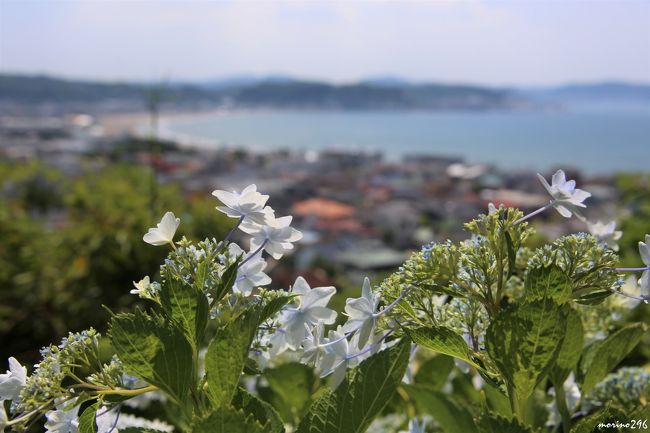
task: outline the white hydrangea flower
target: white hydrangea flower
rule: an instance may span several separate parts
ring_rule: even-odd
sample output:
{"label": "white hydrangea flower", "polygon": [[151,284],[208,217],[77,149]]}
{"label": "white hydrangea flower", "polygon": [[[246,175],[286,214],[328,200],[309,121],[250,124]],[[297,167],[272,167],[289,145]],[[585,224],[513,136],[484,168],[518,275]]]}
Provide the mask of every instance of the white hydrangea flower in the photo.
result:
{"label": "white hydrangea flower", "polygon": [[155,282],[151,282],[149,276],[146,276],[138,282],[133,282],[135,289],[130,290],[130,294],[138,295],[141,299],[147,299],[156,301],[159,292],[161,288],[159,283]]}
{"label": "white hydrangea flower", "polygon": [[232,218],[242,219],[242,222],[250,222],[262,225],[266,224],[267,216],[270,212],[264,209],[269,196],[258,193],[256,184],[250,184],[239,193],[235,192],[230,192],[223,190],[213,190],[212,195],[219,199],[225,206],[217,206],[217,209]]}
{"label": "white hydrangea flower", "polygon": [[275,350],[280,351],[286,346],[294,350],[307,338],[307,332],[305,325],[312,326],[318,324],[320,320],[325,324],[333,324],[336,318],[337,313],[333,310],[326,307],[332,296],[336,293],[336,288],[331,286],[311,288],[303,277],[298,277],[295,282],[290,292],[299,295],[300,301],[298,307],[285,307],[280,316],[279,321],[282,325],[277,337],[273,339],[273,343],[278,345]]}
{"label": "white hydrangea flower", "polygon": [[10,400],[14,401],[18,400],[20,393],[26,382],[27,374],[26,368],[19,363],[13,356],[8,359],[9,369],[5,374],[0,374],[0,400]]}
{"label": "white hydrangea flower", "polygon": [[46,413],[46,424],[45,422],[46,433],[78,433],[79,424],[78,413],[80,406],[76,405],[76,399],[65,402],[59,400],[60,403],[56,404],[56,410],[51,410]]}
{"label": "white hydrangea flower", "polygon": [[118,420],[120,416],[120,414],[118,410],[114,408],[109,408],[105,406],[101,406],[96,412],[96,417],[97,433],[119,433],[119,429],[117,427]]}
{"label": "white hydrangea flower", "polygon": [[[249,226],[243,227],[252,230],[246,232],[252,235],[250,242],[250,246],[251,252],[263,247],[275,260],[279,259],[285,254],[294,248],[293,243],[302,238],[302,233],[294,228],[290,226],[292,219],[292,215],[279,218],[272,218],[267,221],[267,225]],[[255,232],[251,229],[256,228]]]}
{"label": "white hydrangea flower", "polygon": [[619,249],[617,242],[622,236],[622,231],[616,229],[616,222],[612,221],[606,224],[600,221],[595,223],[587,222],[588,231],[601,242],[605,244],[615,251],[618,251]]}
{"label": "white hydrangea flower", "polygon": [[324,326],[322,322],[320,322],[312,329],[307,325],[305,325],[307,336],[301,344],[303,349],[302,362],[315,365],[319,363],[324,351],[323,344],[327,341],[324,337]]}
{"label": "white hydrangea flower", "polygon": [[[241,264],[237,271],[236,279],[233,288],[233,290],[247,296],[251,294],[253,288],[267,285],[272,282],[271,278],[264,272],[267,264],[262,255],[255,255]],[[229,252],[232,257],[236,257],[244,255],[244,251],[234,242],[229,245]]]}
{"label": "white hydrangea flower", "polygon": [[345,311],[349,318],[347,322],[344,324],[342,329],[344,333],[359,331],[359,345],[362,347],[366,345],[374,329],[376,320],[376,312],[380,299],[379,294],[373,294],[369,280],[366,276],[362,288],[362,294],[361,298],[348,298],[346,301]]}
{"label": "white hydrangea flower", "polygon": [[180,219],[175,217],[174,213],[167,211],[155,228],[150,228],[148,232],[143,237],[144,242],[148,243],[155,246],[160,246],[166,244],[173,244],[173,237],[180,223]]}
{"label": "white hydrangea flower", "polygon": [[157,419],[150,420],[129,414],[120,414],[116,427],[112,432],[118,431],[117,429],[137,428],[142,429],[149,429],[151,430],[170,433],[174,431],[174,427],[171,425]]}
{"label": "white hydrangea flower", "polygon": [[[633,309],[641,303],[641,289],[638,284],[638,280],[635,275],[629,275],[620,288],[620,292],[624,294],[624,296],[616,296],[612,298],[615,307],[618,307],[628,309]],[[619,313],[612,313],[617,317],[618,317]]]}
{"label": "white hydrangea flower", "polygon": [[344,379],[350,359],[348,358],[349,354],[350,346],[342,330],[340,328],[336,330],[330,330],[327,339],[328,344],[325,347],[325,352],[319,367],[321,371],[321,378],[332,374],[332,381],[331,385],[332,389],[336,389]]}
{"label": "white hydrangea flower", "polygon": [[650,295],[650,235],[646,234],[645,238],[645,242],[639,242],[639,250],[641,258],[643,262],[648,268],[643,272],[642,276],[639,280],[641,295],[647,299]]}
{"label": "white hydrangea flower", "polygon": [[592,195],[588,192],[575,188],[576,184],[574,180],[567,181],[563,170],[558,170],[552,177],[552,182],[551,186],[541,174],[537,174],[540,181],[553,199],[551,203],[554,208],[564,217],[569,218],[573,215],[583,218],[577,208],[587,208],[582,202]]}

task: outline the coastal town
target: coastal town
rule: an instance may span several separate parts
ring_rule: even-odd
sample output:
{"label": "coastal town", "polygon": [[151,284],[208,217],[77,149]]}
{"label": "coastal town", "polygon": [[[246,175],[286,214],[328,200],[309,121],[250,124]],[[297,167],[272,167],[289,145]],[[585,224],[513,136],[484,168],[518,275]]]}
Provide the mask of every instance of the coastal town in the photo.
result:
{"label": "coastal town", "polygon": [[[241,148],[197,148],[186,142],[181,144],[134,130],[133,123],[127,127],[114,118],[109,121],[81,114],[61,117],[0,117],[0,158],[11,161],[37,160],[62,172],[67,177],[77,176],[91,164],[94,170],[109,164],[122,163],[139,165],[154,171],[160,184],[177,183],[186,196],[204,199],[215,189],[238,190],[254,182],[262,192],[271,195],[270,204],[279,215],[293,215],[294,225],[305,234],[292,258],[294,270],[306,274],[314,267],[313,279],[328,281],[325,276],[320,277],[316,265],[335,268],[338,274],[347,274],[351,281],[397,268],[411,252],[430,242],[467,238],[461,224],[487,209],[489,203],[500,204],[530,212],[548,203],[546,192],[533,171],[506,171],[491,165],[470,163],[459,157],[444,155],[409,155],[398,161],[390,161],[377,153],[337,150],[318,151],[277,150],[260,153]],[[612,219],[615,215],[607,203],[616,203],[616,191],[608,177],[588,177],[572,167],[562,167],[570,178],[592,193],[588,210],[590,219]],[[550,238],[572,231],[587,231],[585,224],[577,219],[567,220],[552,211],[537,218],[538,232]],[[140,115],[140,121],[146,121],[146,115]]]}

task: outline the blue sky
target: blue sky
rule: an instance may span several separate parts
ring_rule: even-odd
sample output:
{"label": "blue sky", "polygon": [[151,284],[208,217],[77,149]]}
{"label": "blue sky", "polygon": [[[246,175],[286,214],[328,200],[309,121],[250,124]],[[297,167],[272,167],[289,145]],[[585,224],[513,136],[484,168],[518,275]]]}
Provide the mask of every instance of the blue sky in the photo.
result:
{"label": "blue sky", "polygon": [[60,1],[0,0],[0,71],[56,74],[69,77],[114,80],[205,79],[244,74],[287,74],[300,77],[345,82],[371,76],[394,75],[421,81],[466,82],[494,85],[537,85],[616,79],[650,83],[650,1],[420,1],[414,2],[262,1]]}

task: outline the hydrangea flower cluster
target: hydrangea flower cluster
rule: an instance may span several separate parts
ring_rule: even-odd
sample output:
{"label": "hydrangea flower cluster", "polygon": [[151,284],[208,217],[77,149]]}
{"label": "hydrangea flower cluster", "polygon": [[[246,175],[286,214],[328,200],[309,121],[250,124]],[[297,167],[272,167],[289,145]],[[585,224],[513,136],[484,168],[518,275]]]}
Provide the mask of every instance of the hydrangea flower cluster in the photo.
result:
{"label": "hydrangea flower cluster", "polygon": [[[185,238],[174,240],[180,221],[169,211],[142,238],[151,245],[172,247],[160,270],[159,281],[145,275],[130,292],[154,306],[153,310],[117,315],[111,323],[111,341],[116,353],[110,359],[102,358],[99,334],[92,329],[68,335],[60,344],[41,349],[42,359],[30,374],[14,357],[8,360],[9,370],[0,376],[0,432],[9,427],[19,432],[43,416],[47,433],[76,433],[89,428],[99,433],[115,433],[131,427],[173,432],[174,426],[166,422],[139,418],[128,411],[158,401],[177,403],[180,413],[176,428],[196,421],[204,433],[208,422],[225,423],[223,394],[233,401],[244,366],[228,378],[215,378],[214,373],[239,360],[249,370],[265,369],[287,359],[312,366],[321,378],[331,377],[328,398],[347,387],[355,374],[347,374],[350,369],[362,369],[366,361],[400,347],[404,367],[396,380],[417,387],[416,348],[422,346],[454,358],[459,373],[471,374],[470,386],[508,394],[515,419],[522,420],[521,405],[512,389],[530,385],[521,376],[509,377],[512,360],[494,355],[494,345],[525,341],[509,325],[495,331],[495,323],[512,314],[520,329],[540,318],[536,311],[551,302],[557,320],[539,324],[547,334],[563,331],[556,322],[568,324],[569,311],[578,316],[581,338],[588,342],[605,338],[614,320],[649,295],[650,235],[638,245],[644,268],[616,268],[616,242],[621,236],[614,223],[586,223],[591,233],[565,236],[533,251],[523,245],[533,232],[526,220],[552,206],[564,217],[578,216],[582,220],[583,201],[590,196],[559,170],[550,183],[539,177],[552,199],[546,206],[525,216],[518,210],[490,205],[487,213],[464,225],[472,237],[464,242],[430,243],[414,254],[397,271],[375,286],[365,277],[358,297],[346,299],[343,321],[329,305],[337,291],[335,287],[313,287],[301,276],[286,290],[269,291],[262,288],[272,282],[266,272],[268,257],[277,260],[291,252],[303,234],[291,226],[292,216],[278,217],[254,184],[238,191],[214,190],[213,195],[222,202],[215,208],[237,222],[224,240],[208,239],[194,244]],[[644,371],[623,369],[596,385],[586,397],[581,394],[581,378],[562,371],[552,378],[551,396],[566,405],[547,404],[549,427],[568,423],[566,411],[595,410],[606,395],[616,395],[621,406],[634,403],[647,393],[649,380]],[[424,433],[430,423],[436,428],[438,420],[410,415],[398,420],[400,428],[410,433]],[[231,240],[237,230],[250,238],[246,249]],[[643,272],[637,288],[635,277],[623,283],[622,272]],[[126,337],[147,330],[139,346]],[[217,336],[247,343],[243,350],[230,348],[230,341]],[[158,376],[173,371],[171,385]],[[209,416],[202,412],[212,404],[219,408]],[[244,411],[246,404],[240,402],[234,414]],[[439,392],[443,395],[452,387],[448,382]],[[234,380],[215,392],[216,384]],[[240,422],[251,428],[249,417]],[[174,392],[187,385],[180,397]],[[182,400],[187,396],[192,410]],[[175,353],[170,361],[164,353]],[[184,358],[187,365],[174,364]]]}

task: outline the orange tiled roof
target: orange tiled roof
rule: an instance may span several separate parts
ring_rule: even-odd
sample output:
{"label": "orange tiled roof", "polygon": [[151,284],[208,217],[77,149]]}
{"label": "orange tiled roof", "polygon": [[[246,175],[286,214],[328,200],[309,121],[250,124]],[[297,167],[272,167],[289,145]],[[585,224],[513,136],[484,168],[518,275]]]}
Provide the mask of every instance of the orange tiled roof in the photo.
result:
{"label": "orange tiled roof", "polygon": [[295,203],[292,207],[292,213],[297,216],[316,216],[323,219],[337,219],[351,217],[355,212],[355,208],[351,206],[332,200],[320,198],[313,198]]}

